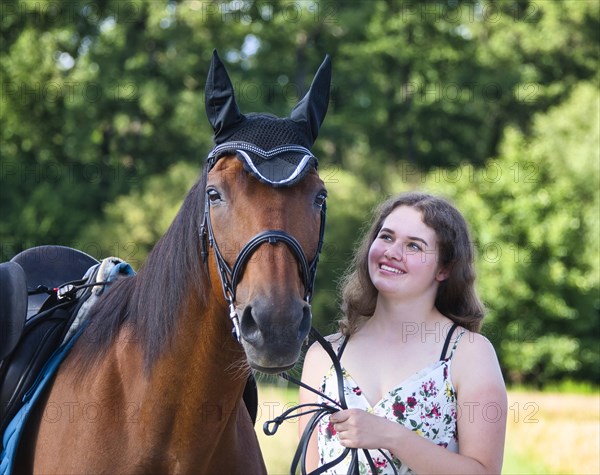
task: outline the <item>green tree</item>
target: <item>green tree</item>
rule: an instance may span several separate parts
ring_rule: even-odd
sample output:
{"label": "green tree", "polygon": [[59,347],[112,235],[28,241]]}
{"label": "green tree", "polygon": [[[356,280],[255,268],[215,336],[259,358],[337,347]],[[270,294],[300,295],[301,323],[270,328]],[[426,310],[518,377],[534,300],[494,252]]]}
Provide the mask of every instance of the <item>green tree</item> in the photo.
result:
{"label": "green tree", "polygon": [[337,74],[341,81],[336,111],[351,119],[346,125],[346,134],[337,142],[339,162],[351,167],[342,157],[358,137],[369,142],[370,156],[353,169],[374,181],[382,177],[381,166],[392,161],[405,161],[421,168],[455,166],[466,161],[480,167],[489,157],[495,156],[505,127],[511,124],[525,131],[529,126],[532,115],[562,101],[579,80],[598,79],[600,17],[597,2],[583,1],[529,2],[525,1],[457,2],[428,1],[419,2],[377,1],[360,3],[348,2],[355,11],[354,21],[360,21],[364,28],[351,29],[350,12],[341,8],[340,39]]}
{"label": "green tree", "polygon": [[[203,83],[212,49],[217,47],[229,65],[243,111],[266,111],[285,115],[307,87],[315,67],[327,52],[334,57],[334,83],[330,112],[315,150],[322,160],[362,175],[368,184],[375,184],[383,177],[386,164],[403,159],[423,169],[469,162],[480,165],[495,153],[506,124],[526,130],[533,112],[544,110],[563,99],[578,80],[597,78],[599,18],[593,2],[449,2],[438,1],[404,2],[389,0],[364,1],[266,2],[155,2],[148,0],[120,1],[26,2],[11,0],[3,3],[0,25],[0,79],[2,83],[0,145],[2,187],[0,237],[3,260],[27,246],[48,242],[75,243],[85,225],[101,216],[106,204],[140,186],[148,177],[165,172],[175,161],[200,162],[210,147],[210,132],[202,107]],[[360,157],[351,152],[357,148],[365,153]]]}
{"label": "green tree", "polygon": [[[129,2],[110,1],[88,2],[5,2],[2,6],[0,79],[2,83],[0,142],[2,188],[0,234],[2,260],[9,258],[21,249],[43,243],[73,244],[78,242],[85,226],[100,216],[107,203],[141,185],[149,177],[163,172],[176,161],[200,163],[211,146],[211,132],[203,111],[202,87],[212,50],[216,45],[224,48],[242,42],[245,32],[223,31],[222,25],[199,14],[187,17],[185,8],[177,9],[176,4],[141,0]],[[204,18],[201,29],[194,25],[195,18]],[[109,250],[101,249],[99,257]]]}
{"label": "green tree", "polygon": [[178,162],[166,170],[164,174],[155,175],[144,181],[141,187],[137,187],[127,194],[119,196],[115,201],[107,204],[102,217],[87,226],[80,239],[80,249],[97,256],[102,250],[106,253],[101,257],[112,255],[127,261],[137,270],[139,269],[152,248],[165,232],[175,217],[187,193],[200,174],[200,167],[186,162]]}

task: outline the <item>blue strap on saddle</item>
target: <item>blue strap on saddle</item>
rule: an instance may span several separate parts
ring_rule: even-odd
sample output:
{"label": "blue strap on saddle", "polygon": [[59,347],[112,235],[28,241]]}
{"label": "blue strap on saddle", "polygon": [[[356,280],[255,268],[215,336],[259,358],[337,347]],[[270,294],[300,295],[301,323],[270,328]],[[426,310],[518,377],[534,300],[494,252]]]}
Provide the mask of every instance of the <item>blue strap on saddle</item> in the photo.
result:
{"label": "blue strap on saddle", "polygon": [[0,475],[9,475],[13,472],[15,457],[24,428],[29,417],[34,408],[37,401],[50,381],[52,380],[61,363],[68,354],[72,347],[87,325],[84,323],[77,333],[68,341],[57,349],[45,365],[38,378],[22,399],[24,404],[16,415],[9,424],[6,429],[3,436],[3,443],[4,449],[1,455],[0,462]]}

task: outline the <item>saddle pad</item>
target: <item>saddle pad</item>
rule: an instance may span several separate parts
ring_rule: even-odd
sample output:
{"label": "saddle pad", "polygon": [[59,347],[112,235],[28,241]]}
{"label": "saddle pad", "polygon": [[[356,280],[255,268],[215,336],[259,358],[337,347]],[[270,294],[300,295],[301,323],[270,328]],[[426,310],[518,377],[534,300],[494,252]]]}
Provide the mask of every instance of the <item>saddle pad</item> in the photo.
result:
{"label": "saddle pad", "polygon": [[84,324],[77,333],[68,342],[57,349],[44,367],[36,381],[25,395],[23,399],[24,404],[16,415],[11,421],[7,427],[3,435],[2,444],[4,448],[0,457],[0,475],[9,475],[13,473],[15,459],[20,440],[29,417],[34,408],[37,401],[53,378],[60,364],[68,354],[74,344],[84,329],[86,325]]}

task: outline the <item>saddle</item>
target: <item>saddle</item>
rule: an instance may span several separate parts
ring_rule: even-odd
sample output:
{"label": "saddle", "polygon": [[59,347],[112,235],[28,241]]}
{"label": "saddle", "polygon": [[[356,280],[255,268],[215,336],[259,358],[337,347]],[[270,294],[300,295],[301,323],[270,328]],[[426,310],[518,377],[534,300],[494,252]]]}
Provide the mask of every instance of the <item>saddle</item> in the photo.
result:
{"label": "saddle", "polygon": [[23,396],[33,384],[45,363],[64,341],[80,308],[91,295],[91,288],[75,291],[76,286],[94,278],[100,264],[96,259],[80,251],[65,246],[40,246],[23,251],[8,262],[0,264],[0,353],[0,434],[4,433],[5,428],[22,406]]}

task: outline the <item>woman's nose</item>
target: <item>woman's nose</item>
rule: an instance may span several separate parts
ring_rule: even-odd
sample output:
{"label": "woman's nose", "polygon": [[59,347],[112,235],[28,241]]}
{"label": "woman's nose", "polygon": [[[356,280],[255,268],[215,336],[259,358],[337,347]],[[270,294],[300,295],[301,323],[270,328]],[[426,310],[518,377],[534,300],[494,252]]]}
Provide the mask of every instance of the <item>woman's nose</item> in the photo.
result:
{"label": "woman's nose", "polygon": [[402,245],[400,244],[395,244],[395,245],[388,247],[384,253],[384,257],[391,260],[397,260],[401,261],[403,258],[404,252],[403,254]]}

